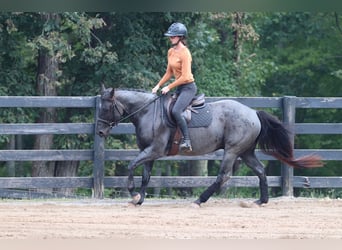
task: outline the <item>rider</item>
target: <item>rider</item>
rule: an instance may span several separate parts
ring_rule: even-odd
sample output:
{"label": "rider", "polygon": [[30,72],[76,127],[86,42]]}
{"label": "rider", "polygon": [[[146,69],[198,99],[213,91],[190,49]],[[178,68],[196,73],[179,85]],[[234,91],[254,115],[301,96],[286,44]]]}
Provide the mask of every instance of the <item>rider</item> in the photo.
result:
{"label": "rider", "polygon": [[165,73],[156,86],[152,89],[152,93],[156,93],[160,87],[173,77],[176,79],[168,85],[162,88],[161,92],[164,94],[168,93],[171,89],[176,87],[176,93],[178,97],[172,110],[172,114],[183,135],[181,144],[180,145],[180,149],[187,152],[192,151],[192,148],[187,123],[185,119],[182,115],[182,113],[190,103],[195,96],[197,91],[197,87],[195,83],[191,68],[192,57],[186,43],[187,29],[184,24],[176,22],[172,24],[164,35],[170,38],[171,47],[168,51],[168,61],[167,68]]}

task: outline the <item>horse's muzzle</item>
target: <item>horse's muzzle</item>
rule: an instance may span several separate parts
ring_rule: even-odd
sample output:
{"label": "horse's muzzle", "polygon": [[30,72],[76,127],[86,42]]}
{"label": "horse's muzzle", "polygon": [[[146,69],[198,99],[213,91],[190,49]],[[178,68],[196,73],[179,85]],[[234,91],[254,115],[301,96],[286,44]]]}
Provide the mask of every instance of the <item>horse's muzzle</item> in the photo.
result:
{"label": "horse's muzzle", "polygon": [[97,134],[101,137],[105,137],[108,135],[104,135],[106,134],[102,131],[98,131],[98,133]]}
{"label": "horse's muzzle", "polygon": [[104,137],[104,138],[108,137],[108,136],[110,133],[111,127],[104,126],[100,126],[100,124],[98,124],[97,127],[96,132],[100,137]]}
{"label": "horse's muzzle", "polygon": [[98,130],[97,134],[101,137],[107,138],[108,137],[110,133],[110,129],[100,129],[102,130]]}

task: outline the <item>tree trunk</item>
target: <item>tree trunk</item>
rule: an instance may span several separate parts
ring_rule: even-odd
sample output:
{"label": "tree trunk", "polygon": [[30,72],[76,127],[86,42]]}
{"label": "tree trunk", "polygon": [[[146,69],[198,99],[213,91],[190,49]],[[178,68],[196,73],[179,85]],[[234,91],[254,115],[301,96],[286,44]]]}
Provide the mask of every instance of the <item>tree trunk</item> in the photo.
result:
{"label": "tree trunk", "polygon": [[233,36],[234,42],[233,46],[234,56],[234,61],[238,63],[240,61],[241,49],[240,29],[241,26],[244,18],[244,13],[236,12],[234,14],[234,27]]}
{"label": "tree trunk", "polygon": [[[41,49],[38,54],[38,63],[37,86],[37,94],[43,96],[56,96],[56,87],[58,66],[58,60],[56,56],[51,54],[49,51]],[[49,177],[54,176],[55,170],[55,162],[51,161],[47,162],[43,161],[33,162],[32,169],[32,176],[37,177]],[[34,145],[34,149],[51,149],[53,145],[53,135],[48,134],[46,135],[36,135]],[[56,113],[55,108],[46,108],[40,112],[40,115],[36,122],[41,123],[52,123],[56,121]],[[45,21],[52,19],[57,21],[58,15],[56,14],[49,13],[47,14],[42,14]],[[52,189],[40,190],[38,191],[42,192],[52,192]]]}
{"label": "tree trunk", "polygon": [[[24,167],[24,163],[21,161],[17,161],[16,163],[15,161],[16,176],[26,176],[27,174],[26,168]],[[22,150],[23,148],[23,136],[21,135],[16,135],[15,138],[16,138],[15,143],[16,141],[16,149],[18,150]]]}
{"label": "tree trunk", "polygon": [[[194,161],[186,161],[181,165],[180,170],[180,176],[208,176],[208,161],[206,160],[198,160]],[[193,188],[189,187],[190,188],[180,188],[180,192],[179,195],[185,197],[189,196],[193,194]]]}
{"label": "tree trunk", "polygon": [[[279,176],[281,175],[280,171],[281,167],[279,162],[275,161],[268,161],[266,167],[265,166],[265,171],[267,176]],[[275,197],[281,195],[282,195],[280,187],[270,187],[270,195],[271,197]]]}
{"label": "tree trunk", "polygon": [[[46,50],[40,50],[38,57],[37,93],[38,95],[45,96],[57,96],[57,82],[58,80],[57,73],[59,69],[59,61],[57,56]],[[55,176],[58,177],[76,176],[79,165],[79,162],[75,161],[66,162],[66,161],[57,162],[53,161],[39,161],[33,163],[32,170],[32,176],[39,177],[51,177]],[[53,142],[54,136],[50,134],[45,135],[36,135],[34,145],[34,149],[51,149],[53,146]],[[41,111],[39,117],[36,122],[41,123],[53,123],[57,121],[57,113],[55,108],[46,108]],[[54,191],[67,195],[71,195],[74,191],[74,189],[66,188],[61,189],[49,189],[37,190],[40,192],[46,192],[50,193]],[[58,14],[51,14],[53,13],[44,15],[45,20],[54,19],[55,22],[58,22],[59,18]]]}
{"label": "tree trunk", "polygon": [[[122,162],[118,161],[115,164],[115,169],[114,176],[127,176],[128,174],[128,170],[127,166],[123,165]],[[116,198],[116,196],[123,197],[130,197],[130,195],[127,189],[128,188],[118,188],[114,190],[114,198]],[[116,192],[120,193],[117,196]]]}
{"label": "tree trunk", "polygon": [[[7,163],[6,161],[7,175],[9,177],[14,177],[16,175],[15,166],[15,161],[8,161]],[[9,143],[8,144],[7,148],[10,150],[14,150],[15,148],[15,135],[10,135]]]}
{"label": "tree trunk", "polygon": [[[37,89],[37,94],[45,96],[56,96],[56,73],[58,69],[58,63],[55,57],[50,55],[49,56],[47,52],[39,51],[38,64]],[[32,176],[37,177],[49,177],[54,176],[55,168],[55,162],[51,161],[47,162],[43,161],[33,162],[32,169]],[[53,135],[49,134],[44,135],[35,135],[34,149],[40,150],[45,149],[51,149],[53,145]],[[55,108],[46,108],[40,112],[40,117],[35,121],[38,123],[51,123],[56,122],[56,113]],[[53,190],[49,189],[47,190],[40,190],[38,191],[50,192]]]}
{"label": "tree trunk", "polygon": [[[244,13],[236,12],[234,14],[234,23],[233,28],[234,26],[233,37],[234,42],[233,44],[233,48],[234,56],[233,58],[234,62],[238,64],[240,62],[240,58],[242,50],[242,39],[240,39],[240,28],[241,28],[244,17]],[[235,68],[233,73],[235,77],[239,77],[241,74],[240,70],[237,68]]]}
{"label": "tree trunk", "polygon": [[[55,165],[55,176],[58,177],[65,177],[76,176],[77,174],[78,169],[79,165],[79,161],[57,161]],[[72,196],[74,193],[75,189],[73,188],[57,188],[53,190],[59,193],[63,193],[63,195],[68,196]]]}
{"label": "tree trunk", "polygon": [[208,161],[206,160],[197,160],[195,161],[190,161],[190,170],[191,176],[208,176]]}

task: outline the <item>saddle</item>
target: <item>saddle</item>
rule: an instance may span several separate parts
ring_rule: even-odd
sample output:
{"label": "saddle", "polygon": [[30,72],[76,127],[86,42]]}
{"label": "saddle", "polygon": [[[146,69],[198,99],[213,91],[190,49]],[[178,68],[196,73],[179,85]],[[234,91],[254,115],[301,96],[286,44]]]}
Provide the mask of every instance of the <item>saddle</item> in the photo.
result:
{"label": "saddle", "polygon": [[[203,108],[205,104],[205,95],[203,94],[199,94],[193,98],[189,105],[186,109],[182,114],[187,122],[188,124],[191,120],[192,116],[192,112],[197,113],[199,113],[198,109]],[[178,95],[173,93],[166,103],[166,113],[170,128],[171,127],[175,127],[177,125],[176,124],[172,116],[172,109],[178,97]]]}
{"label": "saddle", "polygon": [[[212,116],[210,107],[205,103],[205,96],[203,93],[194,97],[187,108],[182,114],[187,122],[189,128],[202,127],[206,127],[210,125],[212,120]],[[177,94],[173,94],[165,100],[163,109],[164,113],[164,119],[167,125],[172,128],[176,128],[175,132],[171,135],[168,155],[174,155],[178,153],[181,137],[181,133],[172,115],[172,109],[178,97]]]}

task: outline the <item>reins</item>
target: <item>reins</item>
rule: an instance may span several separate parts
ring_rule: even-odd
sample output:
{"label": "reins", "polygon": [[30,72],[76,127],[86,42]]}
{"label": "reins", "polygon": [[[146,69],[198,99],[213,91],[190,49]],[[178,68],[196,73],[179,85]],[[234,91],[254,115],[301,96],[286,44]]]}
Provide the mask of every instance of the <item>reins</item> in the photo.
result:
{"label": "reins", "polygon": [[[98,117],[98,121],[100,121],[110,126],[110,128],[111,128],[118,125],[118,124],[124,120],[129,118],[133,116],[149,105],[154,102],[161,97],[161,94],[150,101],[146,103],[138,109],[135,111],[121,118],[117,121],[114,121],[110,122],[106,120],[99,118]],[[120,116],[122,116],[122,115],[117,106],[117,101],[116,103],[115,99],[112,106],[119,112]],[[121,103],[120,104],[123,106]],[[127,113],[125,110],[124,111]]]}

